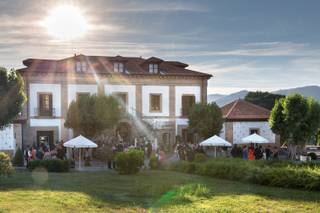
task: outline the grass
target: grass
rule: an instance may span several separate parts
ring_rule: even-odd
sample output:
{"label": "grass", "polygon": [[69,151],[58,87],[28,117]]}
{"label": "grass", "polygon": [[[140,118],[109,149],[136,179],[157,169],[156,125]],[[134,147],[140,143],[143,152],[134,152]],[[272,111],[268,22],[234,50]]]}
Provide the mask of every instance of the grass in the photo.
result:
{"label": "grass", "polygon": [[0,180],[0,212],[117,212],[231,212],[320,212],[320,196],[318,192],[311,192],[262,186],[229,181],[167,171],[159,171],[143,172],[137,175],[127,176],[109,172],[101,172],[79,173],[75,172],[65,173],[54,173],[18,171],[10,178]]}

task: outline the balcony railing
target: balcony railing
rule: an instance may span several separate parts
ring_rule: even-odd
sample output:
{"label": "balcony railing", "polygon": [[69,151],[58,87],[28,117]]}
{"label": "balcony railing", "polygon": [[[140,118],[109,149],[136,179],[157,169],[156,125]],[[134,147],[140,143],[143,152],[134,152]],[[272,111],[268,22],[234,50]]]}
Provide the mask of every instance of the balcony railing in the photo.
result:
{"label": "balcony railing", "polygon": [[34,116],[39,117],[54,117],[56,116],[56,112],[55,108],[48,109],[34,108]]}

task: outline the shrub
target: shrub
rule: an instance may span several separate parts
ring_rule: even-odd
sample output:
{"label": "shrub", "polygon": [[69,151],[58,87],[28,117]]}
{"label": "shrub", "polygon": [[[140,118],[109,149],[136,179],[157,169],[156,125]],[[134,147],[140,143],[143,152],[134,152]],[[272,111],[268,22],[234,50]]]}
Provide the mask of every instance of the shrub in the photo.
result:
{"label": "shrub", "polygon": [[144,163],[144,155],[143,151],[135,150],[128,150],[130,151],[126,152],[117,153],[115,160],[116,162],[116,169],[119,173],[120,174],[133,174],[138,173],[141,167]]}
{"label": "shrub", "polygon": [[13,171],[13,169],[10,158],[8,155],[2,152],[0,152],[0,177],[2,176],[6,176],[10,175]]}
{"label": "shrub", "polygon": [[29,162],[28,167],[31,170],[33,170],[40,167],[44,168],[49,172],[67,172],[69,171],[70,163],[68,160],[36,160]]}
{"label": "shrub", "polygon": [[13,161],[13,164],[16,166],[24,166],[23,152],[22,151],[19,147],[16,151]]}
{"label": "shrub", "polygon": [[207,159],[206,155],[202,153],[196,153],[195,156],[194,161],[197,162],[205,162]]}
{"label": "shrub", "polygon": [[160,168],[159,167],[159,163],[157,157],[154,155],[152,155],[150,159],[150,168],[155,170],[156,169]]}
{"label": "shrub", "polygon": [[217,159],[201,163],[178,162],[170,165],[169,169],[180,172],[190,173],[224,179],[233,180],[271,186],[293,188],[311,190],[320,190],[320,168],[319,164],[313,163],[301,163],[297,164],[293,162],[281,161],[247,161],[236,159]]}

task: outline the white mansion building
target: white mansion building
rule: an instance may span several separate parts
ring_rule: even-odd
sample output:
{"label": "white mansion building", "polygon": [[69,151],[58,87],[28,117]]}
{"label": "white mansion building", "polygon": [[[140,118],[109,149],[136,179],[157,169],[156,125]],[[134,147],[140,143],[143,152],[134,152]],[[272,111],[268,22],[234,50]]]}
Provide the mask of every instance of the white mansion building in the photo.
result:
{"label": "white mansion building", "polygon": [[[207,82],[211,75],[198,72],[187,69],[188,65],[177,61],[166,61],[153,57],[146,59],[139,57],[130,57],[114,56],[116,57],[75,55],[76,56],[59,60],[35,59],[29,59],[22,61],[26,67],[18,70],[24,78],[25,88],[28,99],[18,123],[14,128],[16,144],[21,145],[25,148],[34,144],[45,143],[53,144],[62,140],[67,141],[73,137],[72,131],[64,127],[65,120],[69,104],[80,95],[97,94],[116,95],[125,103],[127,112],[134,116],[150,123],[156,131],[159,143],[169,145],[174,143],[178,134],[186,141],[193,140],[186,130],[188,122],[186,113],[191,105],[196,102],[207,102]],[[123,134],[130,134],[131,122],[127,120],[120,123]]]}

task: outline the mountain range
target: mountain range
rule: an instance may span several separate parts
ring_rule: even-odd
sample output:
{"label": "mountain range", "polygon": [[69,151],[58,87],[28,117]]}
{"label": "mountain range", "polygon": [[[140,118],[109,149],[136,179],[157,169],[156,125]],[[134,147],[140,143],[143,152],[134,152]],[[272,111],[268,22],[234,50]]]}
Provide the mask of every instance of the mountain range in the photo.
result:
{"label": "mountain range", "polygon": [[[304,86],[306,87],[302,87],[287,89],[283,89],[271,92],[272,93],[276,94],[287,95],[295,93],[298,93],[306,97],[312,97],[319,101],[320,101],[320,87],[318,86]],[[241,90],[241,91],[233,93],[228,95],[218,94],[209,94],[208,97],[208,102],[216,102],[219,106],[223,106],[234,101],[238,99],[244,99],[246,95],[247,95],[249,91],[247,90]]]}

